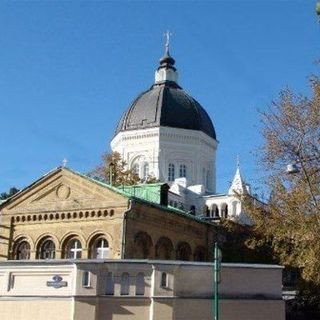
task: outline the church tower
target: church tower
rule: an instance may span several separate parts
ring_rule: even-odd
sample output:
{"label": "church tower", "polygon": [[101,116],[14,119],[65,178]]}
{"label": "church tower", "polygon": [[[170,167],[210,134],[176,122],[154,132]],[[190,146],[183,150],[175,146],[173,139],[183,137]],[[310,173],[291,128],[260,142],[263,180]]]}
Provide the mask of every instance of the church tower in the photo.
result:
{"label": "church tower", "polygon": [[124,113],[117,126],[111,145],[112,150],[119,152],[130,168],[134,169],[143,180],[150,176],[172,185],[179,180],[185,187],[196,186],[193,190],[197,193],[216,193],[216,158],[217,142],[215,130],[212,121],[202,106],[193,98],[184,91],[178,83],[178,75],[174,59],[169,52],[169,42],[167,38],[164,56],[160,60],[160,64],[155,73],[155,81],[151,88],[139,95]]}

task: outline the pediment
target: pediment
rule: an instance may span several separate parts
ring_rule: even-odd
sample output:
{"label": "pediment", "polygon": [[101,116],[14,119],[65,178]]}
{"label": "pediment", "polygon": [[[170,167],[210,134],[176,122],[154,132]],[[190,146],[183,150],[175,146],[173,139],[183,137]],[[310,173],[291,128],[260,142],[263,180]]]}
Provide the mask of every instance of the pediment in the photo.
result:
{"label": "pediment", "polygon": [[127,198],[85,177],[64,168],[60,168],[50,174],[45,176],[26,188],[4,206],[3,212],[17,213],[32,212],[43,212],[67,210],[71,210],[86,209],[102,207],[113,207],[126,206],[127,202]]}

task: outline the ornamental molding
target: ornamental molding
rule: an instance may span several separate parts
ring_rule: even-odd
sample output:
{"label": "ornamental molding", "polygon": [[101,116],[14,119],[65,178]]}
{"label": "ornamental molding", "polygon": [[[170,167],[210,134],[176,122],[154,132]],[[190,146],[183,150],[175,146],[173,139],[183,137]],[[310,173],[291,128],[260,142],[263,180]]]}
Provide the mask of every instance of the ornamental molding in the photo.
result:
{"label": "ornamental molding", "polygon": [[120,132],[111,142],[112,148],[118,147],[121,143],[128,141],[134,141],[142,139],[155,138],[165,137],[171,139],[176,139],[180,141],[180,143],[184,141],[193,141],[198,144],[199,142],[210,147],[210,148],[217,149],[217,141],[209,137],[204,133],[193,130],[172,128],[165,127],[162,127],[151,130],[146,129],[142,130],[134,130],[126,132]]}
{"label": "ornamental molding", "polygon": [[113,218],[115,215],[115,210],[110,208],[106,209],[87,210],[85,209],[74,211],[64,211],[47,213],[35,214],[23,214],[13,215],[11,218],[12,223],[17,224],[22,224],[39,223],[43,223],[67,221],[73,221],[77,220],[78,221],[92,219],[100,219]]}
{"label": "ornamental molding", "polygon": [[69,198],[70,196],[71,191],[70,187],[67,186],[63,184],[61,184],[61,185],[57,187],[56,192],[56,196],[61,200],[65,200]]}

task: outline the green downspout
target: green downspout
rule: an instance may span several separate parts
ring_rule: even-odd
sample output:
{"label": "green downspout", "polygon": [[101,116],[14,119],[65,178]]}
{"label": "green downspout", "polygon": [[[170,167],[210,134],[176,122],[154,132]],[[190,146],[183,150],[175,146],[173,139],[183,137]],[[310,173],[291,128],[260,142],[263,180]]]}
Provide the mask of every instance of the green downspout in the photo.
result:
{"label": "green downspout", "polygon": [[214,320],[219,320],[219,291],[220,273],[220,261],[221,257],[220,250],[218,247],[217,241],[216,243],[215,241],[214,250],[214,287],[213,285],[214,293]]}

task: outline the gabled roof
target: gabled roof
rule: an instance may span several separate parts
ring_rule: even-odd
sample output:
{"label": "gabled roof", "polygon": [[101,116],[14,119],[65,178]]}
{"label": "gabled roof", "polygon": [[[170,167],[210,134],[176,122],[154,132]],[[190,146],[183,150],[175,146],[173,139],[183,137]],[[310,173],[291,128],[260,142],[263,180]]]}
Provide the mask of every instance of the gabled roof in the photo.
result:
{"label": "gabled roof", "polygon": [[[160,195],[159,198],[156,194],[156,189],[160,191],[161,183],[151,184],[143,184],[134,186],[130,186],[118,187],[112,186],[104,182],[90,177],[66,167],[60,167],[55,168],[39,178],[32,183],[1,203],[0,204],[0,210],[6,205],[11,203],[21,196],[25,194],[32,188],[40,184],[43,180],[47,179],[61,171],[65,170],[80,177],[127,198],[150,206],[159,208],[167,212],[171,213],[202,223],[211,225],[212,224],[188,213],[182,210],[172,207],[168,206],[160,205]],[[153,197],[150,197],[150,192],[153,192]]]}
{"label": "gabled roof", "polygon": [[25,193],[34,186],[38,184],[39,182],[55,173],[62,168],[60,167],[56,167],[48,172],[42,176],[26,187],[22,189],[16,193],[12,196],[0,202],[0,210],[3,205],[4,205],[11,202],[20,196]]}
{"label": "gabled roof", "polygon": [[228,192],[229,195],[236,194],[243,194],[247,193],[247,188],[246,184],[243,179],[240,172],[240,167],[238,163],[237,167],[236,172],[234,176],[233,180]]}

